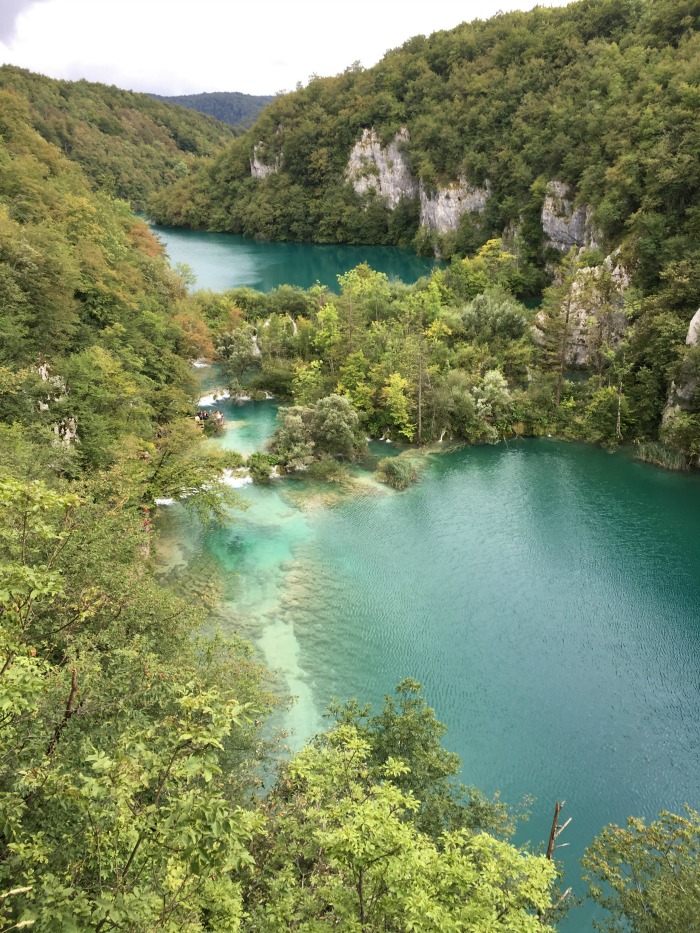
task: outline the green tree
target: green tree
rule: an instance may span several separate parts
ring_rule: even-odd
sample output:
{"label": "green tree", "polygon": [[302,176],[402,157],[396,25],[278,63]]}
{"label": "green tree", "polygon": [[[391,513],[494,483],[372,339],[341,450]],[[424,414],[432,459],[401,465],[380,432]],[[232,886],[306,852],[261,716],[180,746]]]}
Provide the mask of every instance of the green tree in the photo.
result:
{"label": "green tree", "polygon": [[598,929],[616,933],[697,933],[700,929],[700,816],[688,807],[682,816],[662,811],[658,820],[647,824],[643,819],[630,818],[625,828],[614,825],[605,828],[586,851],[583,863],[586,870],[590,896],[608,912],[608,918],[596,924]]}
{"label": "green tree", "polygon": [[267,799],[268,832],[256,845],[255,854],[260,870],[250,874],[243,899],[250,916],[243,923],[243,930],[283,931],[296,924],[301,929],[339,928],[360,933],[391,930],[395,933],[485,930],[495,924],[516,933],[530,933],[551,927],[541,926],[535,913],[550,905],[549,886],[555,870],[546,859],[527,854],[488,834],[461,830],[444,834],[439,846],[417,828],[414,819],[421,802],[396,782],[410,771],[400,759],[389,757],[382,767],[369,767],[370,745],[351,725],[343,724],[302,751],[285,767]]}

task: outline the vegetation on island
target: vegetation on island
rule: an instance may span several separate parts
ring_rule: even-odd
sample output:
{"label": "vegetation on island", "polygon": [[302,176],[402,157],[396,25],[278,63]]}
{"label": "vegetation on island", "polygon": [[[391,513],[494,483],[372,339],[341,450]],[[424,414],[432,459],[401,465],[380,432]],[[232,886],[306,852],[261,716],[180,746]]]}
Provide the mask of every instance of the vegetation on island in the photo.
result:
{"label": "vegetation on island", "polygon": [[[498,239],[485,244],[473,258],[458,259],[412,286],[393,282],[363,265],[339,277],[340,294],[318,286],[305,290],[284,286],[265,295],[244,288],[220,294],[196,291],[190,301],[209,329],[192,352],[215,347],[233,390],[266,390],[296,406],[282,420],[272,448],[282,465],[296,468],[333,453],[309,434],[309,416],[303,429],[298,415],[332,396],[345,398],[357,417],[356,436],[388,439],[406,444],[494,443],[510,437],[554,435],[612,446],[635,443],[644,455],[666,456],[666,465],[685,467],[694,462],[700,447],[699,409],[692,395],[675,418],[663,418],[674,379],[697,380],[697,350],[684,344],[688,322],[684,312],[673,310],[674,279],[656,296],[644,298],[633,288],[622,291],[615,282],[615,268],[587,254],[566,256],[538,308],[528,308],[514,297],[520,275],[516,259]],[[348,461],[359,455],[361,445],[338,453]],[[290,434],[292,421],[299,431]]]}
{"label": "vegetation on island", "polygon": [[275,99],[271,95],[251,95],[238,92],[206,92],[186,95],[169,96],[150,94],[154,99],[179,106],[212,116],[239,131],[252,125],[263,108]]}
{"label": "vegetation on island", "polygon": [[[131,109],[134,95],[84,84],[66,85],[5,67],[0,90],[0,926],[6,931],[269,931],[342,929],[359,933],[500,930],[522,933],[556,929],[557,865],[534,849],[514,846],[512,814],[499,802],[459,783],[460,761],[441,746],[445,731],[413,681],[404,681],[377,712],[353,702],[332,705],[329,728],[291,758],[280,759],[264,724],[278,703],[248,644],[213,632],[206,601],[181,599],[156,575],[152,514],[158,498],[179,498],[206,522],[231,521],[245,502],[218,478],[243,460],[206,444],[194,420],[197,390],[190,359],[219,358],[231,386],[271,391],[294,402],[282,415],[272,451],[251,460],[250,472],[317,467],[362,456],[367,435],[421,445],[447,438],[480,444],[515,435],[552,433],[610,444],[635,440],[673,451],[687,464],[700,454],[700,415],[695,392],[700,356],[683,342],[698,288],[692,242],[692,164],[685,164],[683,190],[676,184],[691,124],[680,122],[674,158],[665,155],[655,194],[669,209],[617,215],[638,261],[632,286],[621,291],[602,253],[563,258],[538,310],[519,303],[543,268],[499,237],[477,239],[446,268],[408,288],[362,266],[341,277],[338,296],[323,288],[191,294],[145,225],[115,193],[137,205],[167,179],[178,151],[199,154],[218,137],[179,150],[169,132],[211,125],[181,111],[161,136],[142,114],[165,114],[157,102]],[[608,930],[685,933],[697,926],[700,829],[696,812],[604,829],[585,858],[593,897],[607,910]],[[664,70],[671,47],[684,67],[695,39],[692,3],[608,1],[534,12],[545,36],[559,24],[561,61],[580,61],[581,29],[591,60],[622,62],[617,103],[639,92],[638,71],[647,66],[657,120],[677,119],[664,94],[692,103],[693,85]],[[487,53],[502,63],[479,83],[494,115],[492,95],[515,80],[507,64],[536,71],[525,13],[463,28],[458,35],[488,38],[461,51],[466,72]],[[632,209],[646,197],[629,128],[619,135],[628,174],[616,162],[605,178]],[[415,52],[445,48],[444,64],[423,72],[426,95],[452,71],[450,33],[414,41]],[[381,461],[388,481],[404,486],[412,460],[402,456]],[[661,423],[672,380],[686,387],[685,407]],[[627,37],[632,24],[648,45],[636,71]],[[352,71],[336,80],[350,87],[379,73]],[[411,81],[412,43],[394,54]],[[115,163],[102,154],[101,134],[114,138]],[[576,331],[572,307],[585,302],[585,324]],[[585,357],[572,372],[571,353],[585,344]],[[570,180],[577,183],[576,147],[571,146]],[[536,97],[523,93],[536,128]],[[85,93],[99,109],[85,118]],[[601,200],[597,218],[610,234]]]}

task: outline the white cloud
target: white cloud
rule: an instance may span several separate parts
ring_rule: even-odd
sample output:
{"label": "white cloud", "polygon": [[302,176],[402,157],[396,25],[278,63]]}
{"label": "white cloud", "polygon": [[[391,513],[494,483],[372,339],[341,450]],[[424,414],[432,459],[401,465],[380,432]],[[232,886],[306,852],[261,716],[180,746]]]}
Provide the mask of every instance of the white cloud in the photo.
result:
{"label": "white cloud", "polygon": [[[260,0],[254,4],[224,0],[68,0],[46,0],[31,6],[21,0],[8,0],[20,10],[14,36],[0,46],[1,60],[55,77],[74,79],[83,77],[135,90],[175,94],[219,90],[235,90],[251,93],[274,93],[307,81],[311,74],[335,75],[358,59],[367,68],[380,59],[386,50],[402,44],[413,35],[451,28],[466,19],[486,18],[501,10],[532,8],[536,0],[478,0],[474,2],[443,0],[398,3],[391,0],[359,0],[343,6],[324,0]],[[563,5],[567,0],[554,0],[549,5]]]}

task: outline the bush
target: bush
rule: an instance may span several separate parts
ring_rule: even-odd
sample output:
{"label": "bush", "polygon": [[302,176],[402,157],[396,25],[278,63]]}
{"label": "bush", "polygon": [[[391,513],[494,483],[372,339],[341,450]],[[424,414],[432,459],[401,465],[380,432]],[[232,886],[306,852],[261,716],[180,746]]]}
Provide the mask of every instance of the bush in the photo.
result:
{"label": "bush", "polygon": [[276,455],[259,452],[255,452],[248,457],[247,465],[250,471],[250,475],[255,483],[266,484],[270,483],[270,475],[273,467],[277,465],[280,460]]}
{"label": "bush", "polygon": [[403,490],[407,488],[418,480],[418,471],[414,461],[406,457],[398,456],[384,458],[378,463],[377,474],[379,479],[397,490]]}

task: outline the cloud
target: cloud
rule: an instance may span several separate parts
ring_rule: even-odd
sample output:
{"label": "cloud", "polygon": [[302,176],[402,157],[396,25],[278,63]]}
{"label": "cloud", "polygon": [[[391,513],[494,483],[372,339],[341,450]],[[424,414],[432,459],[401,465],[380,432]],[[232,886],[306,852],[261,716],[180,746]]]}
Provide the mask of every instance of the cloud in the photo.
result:
{"label": "cloud", "polygon": [[38,2],[45,2],[45,0],[2,0],[0,7],[0,42],[6,45],[13,39],[16,33],[16,21],[20,14]]}

